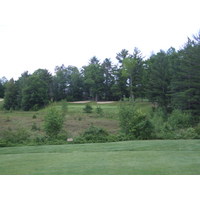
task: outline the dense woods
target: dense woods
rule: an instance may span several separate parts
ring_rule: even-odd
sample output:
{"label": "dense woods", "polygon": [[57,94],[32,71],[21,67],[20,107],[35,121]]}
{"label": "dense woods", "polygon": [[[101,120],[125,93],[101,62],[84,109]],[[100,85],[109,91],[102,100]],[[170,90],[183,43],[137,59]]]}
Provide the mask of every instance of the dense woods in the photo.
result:
{"label": "dense woods", "polygon": [[89,61],[88,65],[79,69],[75,66],[66,66],[64,65],[55,67],[55,73],[53,76],[47,69],[38,69],[32,75],[25,71],[17,81],[12,79],[8,81],[4,78],[0,79],[0,98],[4,98],[4,108],[16,110],[20,109],[25,111],[32,110],[37,110],[43,107],[52,101],[59,101],[64,99],[68,101],[85,100],[92,100],[96,101],[105,100],[124,100],[126,97],[133,101],[138,98],[149,99],[156,107],[160,107],[166,112],[171,112],[175,109],[179,109],[190,112],[194,117],[200,114],[200,38],[200,34],[189,39],[179,51],[171,47],[167,51],[161,50],[157,53],[152,55],[146,60],[138,48],[134,48],[133,53],[125,49],[116,54],[117,63],[115,64],[108,58],[100,62],[97,57],[92,57]]}

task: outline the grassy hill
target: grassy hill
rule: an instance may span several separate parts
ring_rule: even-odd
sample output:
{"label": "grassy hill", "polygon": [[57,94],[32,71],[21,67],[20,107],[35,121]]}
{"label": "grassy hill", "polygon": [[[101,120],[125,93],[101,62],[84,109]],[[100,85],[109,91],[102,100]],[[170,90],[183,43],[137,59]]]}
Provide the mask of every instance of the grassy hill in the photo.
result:
{"label": "grassy hill", "polygon": [[134,141],[110,143],[98,144],[79,144],[35,146],[10,147],[0,148],[0,174],[69,174],[103,174],[107,175],[112,174],[139,174],[143,175],[152,174],[200,174],[200,140],[151,140],[149,141]]}

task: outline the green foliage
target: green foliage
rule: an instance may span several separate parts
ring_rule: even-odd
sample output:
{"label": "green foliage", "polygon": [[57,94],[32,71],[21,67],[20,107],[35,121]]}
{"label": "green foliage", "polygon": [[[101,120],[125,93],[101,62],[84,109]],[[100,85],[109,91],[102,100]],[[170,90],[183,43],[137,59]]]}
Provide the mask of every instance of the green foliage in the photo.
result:
{"label": "green foliage", "polygon": [[173,110],[173,112],[169,115],[168,119],[168,123],[170,124],[173,129],[184,128],[186,128],[190,126],[191,124],[191,115],[188,113],[182,112],[184,111],[179,110],[175,109],[177,110]]}
{"label": "green foliage", "polygon": [[44,128],[46,132],[49,137],[54,138],[56,138],[58,134],[62,129],[64,121],[63,120],[63,116],[62,112],[59,111],[55,108],[53,107],[48,110],[44,120]]}
{"label": "green foliage", "polygon": [[195,128],[195,131],[197,135],[197,136],[200,140],[200,124],[199,122]]}
{"label": "green foliage", "polygon": [[31,130],[36,131],[40,131],[40,129],[34,121],[31,127]]}
{"label": "green foliage", "polygon": [[173,107],[191,112],[193,116],[197,116],[198,117],[200,113],[200,103],[199,105],[200,99],[200,81],[199,83],[200,77],[200,56],[199,58],[200,52],[200,32],[199,35],[192,40],[189,38],[183,49],[179,50],[180,63],[181,64],[177,66],[177,69],[174,78],[173,76],[172,93],[172,101]]}
{"label": "green foliage", "polygon": [[194,128],[191,127],[191,115],[180,110],[175,110],[170,114],[168,114],[168,118],[165,114],[162,109],[156,109],[154,113],[152,115],[150,120],[154,126],[154,133],[152,137],[158,139],[194,139],[198,138],[198,134],[196,133]]}
{"label": "green foliage", "polygon": [[102,128],[93,126],[92,124],[82,135],[76,138],[75,137],[74,143],[97,143],[106,142],[108,141],[107,136],[109,135],[107,131]]}
{"label": "green foliage", "polygon": [[120,105],[119,117],[120,121],[120,125],[122,129],[127,135],[131,135],[135,137],[137,139],[150,139],[153,131],[153,126],[146,114],[142,113],[140,110],[136,110],[134,104],[129,103],[125,103]]}
{"label": "green foliage", "polygon": [[161,51],[155,55],[152,55],[148,61],[147,62],[149,66],[148,70],[148,74],[146,78],[148,78],[147,86],[147,90],[146,90],[148,98],[154,103],[158,104],[158,106],[167,111],[168,111],[171,102],[170,101],[170,87],[172,76],[172,71],[171,69],[172,67],[169,62],[169,56],[166,52],[162,51]]}
{"label": "green foliage", "polygon": [[37,76],[35,75],[31,75],[33,76],[28,77],[22,91],[22,98],[21,103],[22,109],[26,111],[31,110],[37,111],[38,110],[48,104],[49,100],[48,93],[48,87],[45,82],[45,81],[41,79]]}
{"label": "green foliage", "polygon": [[92,107],[90,104],[86,104],[84,108],[83,109],[84,112],[87,113],[92,113],[93,108]]}
{"label": "green foliage", "polygon": [[37,117],[35,114],[31,117],[34,119],[38,118]]}
{"label": "green foliage", "polygon": [[17,109],[18,105],[17,103],[17,99],[18,89],[16,83],[12,78],[11,80],[6,83],[5,88],[4,106],[4,107],[6,110],[15,109],[13,110]]}
{"label": "green foliage", "polygon": [[96,113],[101,116],[103,116],[103,109],[99,106],[97,106],[96,109]]}
{"label": "green foliage", "polygon": [[30,133],[28,131],[22,128],[19,128],[15,130],[10,129],[6,130],[0,132],[0,142],[1,144],[5,144],[5,146],[10,146],[12,144],[23,144],[27,143],[28,139],[29,141]]}

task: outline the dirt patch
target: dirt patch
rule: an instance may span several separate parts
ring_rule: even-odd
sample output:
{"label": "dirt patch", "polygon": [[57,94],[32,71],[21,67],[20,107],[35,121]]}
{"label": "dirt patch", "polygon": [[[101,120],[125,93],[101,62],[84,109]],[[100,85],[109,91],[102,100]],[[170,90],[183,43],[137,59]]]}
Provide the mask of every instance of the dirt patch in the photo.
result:
{"label": "dirt patch", "polygon": [[[82,104],[86,103],[90,103],[92,101],[76,101],[74,102],[70,102],[68,103]],[[115,102],[113,101],[101,101],[97,102],[97,104],[110,104]]]}
{"label": "dirt patch", "polygon": [[110,104],[115,102],[113,101],[106,101],[102,102],[97,102],[97,104]]}
{"label": "dirt patch", "polygon": [[68,102],[70,103],[81,104],[82,102],[82,104],[86,103],[90,103],[90,101],[76,101],[74,102]]}

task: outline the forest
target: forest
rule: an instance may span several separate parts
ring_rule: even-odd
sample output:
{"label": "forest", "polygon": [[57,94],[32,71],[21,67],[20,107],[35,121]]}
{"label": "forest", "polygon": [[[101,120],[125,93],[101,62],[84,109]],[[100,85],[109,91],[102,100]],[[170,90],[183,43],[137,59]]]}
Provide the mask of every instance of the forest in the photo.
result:
{"label": "forest", "polygon": [[4,76],[0,82],[0,98],[4,98],[4,109],[9,110],[22,110],[26,111],[33,110],[37,110],[46,106],[51,102],[63,100],[71,101],[88,100],[100,101],[104,100],[111,101],[117,101],[127,99],[134,101],[139,98],[143,99],[147,99],[167,113],[171,112],[175,109],[179,109],[183,111],[189,112],[194,116],[199,116],[200,112],[200,33],[191,39],[190,37],[179,51],[172,47],[166,51],[162,50],[155,54],[152,54],[148,59],[144,59],[141,52],[138,48],[134,48],[133,52],[123,49],[116,54],[117,64],[113,64],[111,59],[107,58],[101,62],[95,56],[90,59],[88,65],[79,69],[75,66],[66,66],[64,65],[55,67],[55,75],[53,75],[46,69],[38,69],[32,75],[26,70],[16,81],[12,79],[8,81]]}

